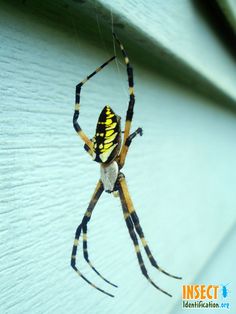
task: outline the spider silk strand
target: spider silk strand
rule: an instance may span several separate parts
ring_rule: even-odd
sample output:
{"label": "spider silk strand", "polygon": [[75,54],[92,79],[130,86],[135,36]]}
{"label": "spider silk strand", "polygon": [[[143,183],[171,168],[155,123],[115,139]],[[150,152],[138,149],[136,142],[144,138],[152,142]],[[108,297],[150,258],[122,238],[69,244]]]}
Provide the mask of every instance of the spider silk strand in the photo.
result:
{"label": "spider silk strand", "polygon": [[[128,90],[129,89],[125,88],[122,77],[121,72],[119,66],[119,64],[123,66],[125,69],[125,65],[118,60],[118,58],[116,58],[115,61],[118,74],[120,78],[121,83],[123,91],[126,97],[128,94]],[[115,33],[114,27],[114,23],[112,7],[110,4],[111,25],[111,28],[112,34]],[[113,40],[113,45],[114,55],[116,55],[117,57],[116,45],[114,36],[112,36]]]}

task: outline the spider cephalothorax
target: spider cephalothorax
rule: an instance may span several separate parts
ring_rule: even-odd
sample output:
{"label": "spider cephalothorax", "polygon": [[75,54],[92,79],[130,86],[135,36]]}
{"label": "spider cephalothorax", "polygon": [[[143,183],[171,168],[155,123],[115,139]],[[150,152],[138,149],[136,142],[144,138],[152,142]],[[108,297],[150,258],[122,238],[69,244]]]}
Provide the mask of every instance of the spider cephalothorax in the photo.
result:
{"label": "spider cephalothorax", "polygon": [[118,287],[106,279],[101,275],[89,260],[87,244],[87,226],[97,202],[104,190],[109,193],[113,192],[120,197],[124,218],[131,238],[133,242],[140,268],[142,273],[154,287],[169,296],[172,296],[155,284],[149,276],[142,257],[138,239],[139,237],[149,260],[153,267],[172,278],[181,279],[181,277],[174,276],[168,273],[159,266],[153,256],[145,239],[144,234],[140,225],[139,219],[135,210],[129,193],[124,174],[120,171],[124,165],[130,145],[137,134],[142,135],[142,128],[139,128],[134,132],[130,134],[131,125],[135,100],[134,93],[133,70],[130,65],[128,56],[123,46],[115,34],[112,34],[119,45],[125,61],[127,69],[129,89],[129,103],[126,117],[123,141],[121,139],[121,135],[120,118],[109,106],[105,106],[99,117],[94,138],[91,141],[82,130],[78,122],[80,107],[80,94],[81,88],[86,82],[115,58],[115,56],[111,58],[92,73],[76,86],[76,99],[73,121],[74,128],[85,144],[84,148],[92,157],[95,161],[100,163],[101,175],[91,200],[82,220],[76,230],[73,248],[72,247],[71,264],[72,268],[76,271],[79,276],[93,287],[103,293],[113,297],[113,295],[101,289],[90,282],[78,269],[76,265],[76,257],[79,240],[82,231],[83,233],[83,254],[90,267],[106,282],[115,287]]}
{"label": "spider cephalothorax", "polygon": [[118,154],[120,150],[121,144],[121,137],[120,118],[107,104],[102,111],[99,117],[96,129],[96,134],[92,140],[93,144],[93,158],[96,162],[103,163],[110,163]]}

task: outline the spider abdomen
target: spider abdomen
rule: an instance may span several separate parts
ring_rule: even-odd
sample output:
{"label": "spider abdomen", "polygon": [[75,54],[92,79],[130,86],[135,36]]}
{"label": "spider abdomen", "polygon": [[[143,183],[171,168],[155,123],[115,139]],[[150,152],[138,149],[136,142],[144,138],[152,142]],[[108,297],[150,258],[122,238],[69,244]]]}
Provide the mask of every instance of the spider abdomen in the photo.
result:
{"label": "spider abdomen", "polygon": [[101,164],[100,172],[101,174],[101,180],[103,184],[105,192],[111,193],[114,189],[115,183],[116,183],[119,172],[119,168],[117,163],[118,162],[114,161],[108,165],[105,165]]}
{"label": "spider abdomen", "polygon": [[93,159],[100,163],[109,163],[114,160],[118,153],[119,153],[121,142],[120,118],[117,114],[115,114],[113,110],[109,106],[105,106],[100,115],[98,121],[95,135],[93,139],[93,153],[94,151]]}

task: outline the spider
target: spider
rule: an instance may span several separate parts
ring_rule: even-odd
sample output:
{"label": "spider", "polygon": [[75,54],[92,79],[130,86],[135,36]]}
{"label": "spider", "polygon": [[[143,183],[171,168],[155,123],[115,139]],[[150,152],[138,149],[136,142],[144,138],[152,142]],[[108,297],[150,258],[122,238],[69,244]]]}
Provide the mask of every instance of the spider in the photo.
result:
{"label": "spider", "polygon": [[[81,87],[91,78],[117,57],[115,55],[99,67],[76,86],[75,105],[75,109],[73,119],[73,125],[75,130],[84,142],[84,148],[93,159],[100,164],[101,177],[97,184],[96,188],[81,222],[76,230],[75,235],[71,258],[71,266],[81,278],[93,287],[103,293],[109,296],[114,297],[115,296],[101,289],[88,280],[78,269],[76,265],[76,258],[78,243],[82,231],[83,234],[83,257],[96,274],[109,284],[115,287],[118,287],[109,281],[100,274],[90,261],[88,253],[87,242],[87,225],[91,218],[95,206],[103,191],[110,193],[120,197],[124,218],[135,249],[141,272],[154,287],[165,294],[171,297],[171,295],[156,285],[149,276],[142,257],[138,240],[139,237],[149,260],[152,265],[164,274],[177,279],[181,279],[181,277],[172,275],[160,268],[153,256],[145,239],[144,234],[130,196],[124,174],[121,171],[124,165],[128,151],[133,139],[138,135],[142,136],[143,132],[140,127],[134,132],[130,134],[131,125],[135,101],[133,75],[133,70],[130,64],[128,56],[122,44],[114,32],[113,34],[114,38],[121,50],[127,68],[129,91],[129,103],[126,118],[124,132],[121,132],[120,117],[107,105],[102,110],[97,123],[95,136],[90,140],[82,130],[78,122],[80,110],[80,97]],[[124,133],[123,138],[122,142],[122,133]]]}

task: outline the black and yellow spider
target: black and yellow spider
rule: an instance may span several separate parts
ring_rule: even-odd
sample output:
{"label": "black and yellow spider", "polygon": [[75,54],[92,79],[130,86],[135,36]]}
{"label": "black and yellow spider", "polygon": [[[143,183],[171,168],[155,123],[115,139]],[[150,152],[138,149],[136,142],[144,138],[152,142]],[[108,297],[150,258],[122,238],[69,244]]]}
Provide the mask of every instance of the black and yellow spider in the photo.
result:
{"label": "black and yellow spider", "polygon": [[154,287],[171,297],[171,295],[157,286],[151,279],[148,274],[141,254],[137,236],[138,235],[150,262],[153,266],[163,273],[169,276],[177,279],[181,279],[181,277],[174,276],[168,273],[158,266],[147,244],[130,196],[128,190],[124,174],[120,171],[124,166],[129,147],[132,141],[138,134],[142,136],[142,129],[138,128],[134,133],[130,134],[131,124],[135,99],[134,92],[133,71],[130,65],[128,56],[123,46],[115,34],[113,35],[121,49],[127,68],[129,91],[129,103],[126,118],[123,142],[120,122],[121,118],[115,114],[111,107],[105,106],[99,117],[96,129],[96,133],[91,141],[82,130],[78,122],[80,106],[80,97],[81,87],[92,77],[106,66],[110,62],[115,59],[115,55],[111,58],[83,80],[76,87],[75,109],[73,119],[73,124],[76,131],[81,138],[85,143],[84,148],[92,157],[96,162],[100,163],[101,171],[101,177],[97,184],[96,188],[88,207],[80,224],[77,228],[71,258],[71,266],[77,273],[81,277],[92,286],[98,290],[112,297],[115,297],[91,283],[78,269],[76,265],[76,256],[79,239],[82,231],[83,233],[83,254],[85,259],[93,270],[105,281],[115,287],[117,287],[101,275],[92,264],[89,259],[87,247],[87,225],[91,217],[94,208],[99,198],[104,190],[109,193],[118,194],[120,198],[124,216],[129,233],[134,245],[135,250],[142,273]]}

